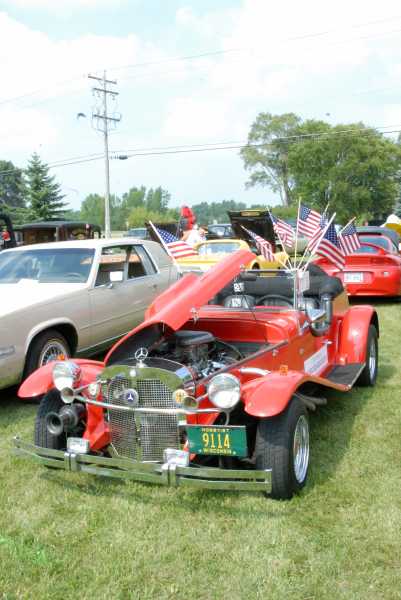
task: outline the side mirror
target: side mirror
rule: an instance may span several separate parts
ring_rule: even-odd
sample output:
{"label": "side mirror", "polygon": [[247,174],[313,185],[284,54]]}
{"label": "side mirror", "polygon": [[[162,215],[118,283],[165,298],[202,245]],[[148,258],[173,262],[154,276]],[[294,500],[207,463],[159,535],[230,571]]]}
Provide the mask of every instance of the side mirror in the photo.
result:
{"label": "side mirror", "polygon": [[311,309],[307,311],[307,315],[308,319],[312,324],[315,323],[319,323],[326,322],[327,320],[327,313],[325,310],[319,309]]}

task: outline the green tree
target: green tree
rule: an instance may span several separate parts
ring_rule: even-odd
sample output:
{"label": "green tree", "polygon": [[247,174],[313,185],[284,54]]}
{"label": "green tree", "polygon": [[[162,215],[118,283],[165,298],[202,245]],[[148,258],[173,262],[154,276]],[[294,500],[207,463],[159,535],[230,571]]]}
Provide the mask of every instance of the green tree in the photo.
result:
{"label": "green tree", "polygon": [[47,164],[41,162],[40,158],[35,152],[30,159],[28,168],[23,170],[24,178],[20,186],[23,199],[29,203],[29,208],[33,211],[35,221],[44,221],[55,220],[63,217],[64,209],[67,204],[62,201],[65,196],[61,194],[61,185],[55,182],[55,176],[48,176],[49,168]]}
{"label": "green tree", "polygon": [[395,199],[395,203],[393,209],[394,214],[399,217],[401,218],[401,170],[398,170],[396,177],[397,183],[396,182],[397,190],[397,194]]}
{"label": "green tree", "polygon": [[309,136],[298,142],[289,144],[288,166],[294,178],[293,197],[302,196],[305,202],[321,212],[330,202],[330,213],[337,212],[336,222],[344,222],[356,216],[371,212],[377,207],[382,212],[392,209],[397,192],[394,178],[401,158],[401,147],[375,130],[361,123],[345,125],[340,124],[333,127],[322,121],[309,120],[297,127],[296,134]]}
{"label": "green tree", "polygon": [[81,220],[96,224],[104,228],[105,224],[105,198],[97,194],[91,194],[82,201],[81,206]]}
{"label": "green tree", "polygon": [[3,203],[9,207],[24,207],[25,205],[24,199],[21,193],[20,187],[22,182],[22,170],[14,166],[12,162],[8,161],[0,160],[0,204]]}
{"label": "green tree", "polygon": [[260,113],[252,125],[248,138],[248,142],[240,151],[240,155],[244,162],[245,168],[252,173],[246,185],[247,188],[258,186],[267,186],[280,195],[283,206],[290,206],[292,199],[291,192],[293,184],[292,174],[288,167],[288,144],[284,138],[294,135],[296,128],[302,120],[292,112],[282,115],[275,115],[267,112]]}
{"label": "green tree", "polygon": [[159,186],[157,189],[150,188],[146,197],[146,207],[148,211],[152,211],[164,214],[167,212],[168,205],[171,198],[171,194]]}
{"label": "green tree", "polygon": [[212,224],[215,219],[218,223],[228,222],[227,210],[237,211],[238,210],[243,210],[246,208],[246,204],[242,202],[237,202],[233,200],[224,200],[219,203],[214,202],[210,203],[204,202],[192,206],[191,208],[199,224],[204,225]]}

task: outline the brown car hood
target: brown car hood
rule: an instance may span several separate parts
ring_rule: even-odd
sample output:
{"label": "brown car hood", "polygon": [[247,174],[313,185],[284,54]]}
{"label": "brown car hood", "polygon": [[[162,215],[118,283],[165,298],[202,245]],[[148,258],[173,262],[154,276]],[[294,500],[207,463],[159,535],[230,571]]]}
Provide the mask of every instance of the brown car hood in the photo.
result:
{"label": "brown car hood", "polygon": [[196,312],[210,300],[221,289],[243,270],[244,266],[250,263],[253,258],[253,253],[245,250],[238,250],[226,256],[198,279],[194,274],[187,274],[183,279],[179,280],[156,299],[147,310],[145,322],[123,338],[110,350],[105,360],[105,365],[108,366],[121,360],[133,357],[137,349],[142,347],[148,349],[156,343],[163,335],[167,328],[176,331],[182,327],[188,320],[194,317]]}

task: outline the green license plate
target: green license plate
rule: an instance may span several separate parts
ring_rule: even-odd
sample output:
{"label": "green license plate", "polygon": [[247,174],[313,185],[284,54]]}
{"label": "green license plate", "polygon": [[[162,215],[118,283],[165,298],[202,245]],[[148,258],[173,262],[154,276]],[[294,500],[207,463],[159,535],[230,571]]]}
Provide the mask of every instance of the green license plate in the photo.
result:
{"label": "green license plate", "polygon": [[213,426],[187,425],[187,432],[189,448],[191,454],[209,454],[221,456],[247,456],[246,429],[244,426]]}

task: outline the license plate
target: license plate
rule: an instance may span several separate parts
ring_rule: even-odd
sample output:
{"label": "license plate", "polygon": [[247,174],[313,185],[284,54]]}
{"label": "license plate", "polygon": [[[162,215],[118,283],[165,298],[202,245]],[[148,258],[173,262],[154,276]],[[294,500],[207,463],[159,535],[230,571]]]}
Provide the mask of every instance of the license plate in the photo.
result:
{"label": "license plate", "polygon": [[187,425],[187,432],[189,448],[190,453],[199,454],[208,454],[222,456],[247,456],[246,435],[246,430],[244,426],[211,426]]}
{"label": "license plate", "polygon": [[345,273],[344,276],[344,281],[345,283],[350,282],[363,282],[363,273]]}

